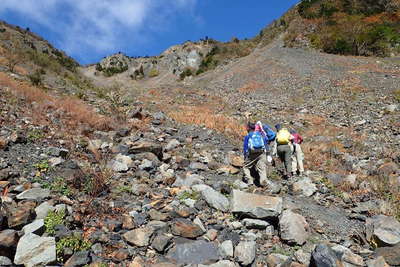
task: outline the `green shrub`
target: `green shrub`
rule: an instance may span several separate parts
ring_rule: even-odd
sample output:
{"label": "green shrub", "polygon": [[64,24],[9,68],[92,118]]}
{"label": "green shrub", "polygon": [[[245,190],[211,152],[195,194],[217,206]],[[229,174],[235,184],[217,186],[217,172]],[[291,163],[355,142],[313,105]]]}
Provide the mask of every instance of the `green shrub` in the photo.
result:
{"label": "green shrub", "polygon": [[88,250],[91,248],[92,244],[88,241],[83,240],[82,236],[78,234],[74,234],[76,235],[73,235],[61,238],[56,244],[56,249],[57,259],[60,263],[64,261],[64,250],[66,249],[70,249],[74,253],[79,251],[83,251]]}
{"label": "green shrub", "polygon": [[65,180],[61,177],[56,177],[52,182],[49,187],[51,190],[66,196],[70,196],[72,195],[72,191]]}
{"label": "green shrub", "polygon": [[350,54],[352,51],[352,46],[344,39],[340,38],[336,40],[334,47],[330,50],[327,51],[336,54]]}
{"label": "green shrub", "polygon": [[185,68],[179,76],[180,78],[180,80],[182,80],[186,77],[191,76],[193,75],[192,70],[193,69],[186,67],[188,68]]}
{"label": "green shrub", "polygon": [[188,199],[198,200],[200,197],[200,193],[199,193],[195,191],[189,192],[191,191],[185,191],[181,193],[178,197],[179,200],[182,201]]}
{"label": "green shrub", "polygon": [[336,12],[340,10],[333,5],[334,4],[328,3],[322,3],[320,7],[319,13],[319,17],[330,17]]}
{"label": "green shrub", "polygon": [[310,10],[311,7],[317,3],[321,1],[322,0],[302,0],[298,5],[298,11],[301,16],[308,19],[316,18],[320,15],[319,14],[315,12]]}
{"label": "green shrub", "polygon": [[399,103],[400,101],[400,89],[398,89],[394,91],[393,94],[395,98]]}
{"label": "green shrub", "polygon": [[116,67],[112,66],[114,67],[110,67],[103,69],[103,72],[106,77],[110,77],[116,74],[126,72],[124,71],[128,70],[128,66],[121,66],[123,67],[119,66]]}
{"label": "green shrub", "polygon": [[65,210],[63,209],[57,212],[55,211],[50,211],[44,220],[45,230],[47,234],[54,235],[55,233],[55,226],[58,225],[65,225],[65,218],[64,220],[65,214]]}
{"label": "green shrub", "polygon": [[159,74],[158,70],[154,68],[155,69],[151,69],[148,75],[150,77],[155,77],[159,75]]}
{"label": "green shrub", "polygon": [[36,70],[33,74],[29,74],[28,77],[30,80],[32,85],[37,86],[42,85],[43,79],[42,74],[43,76],[43,72],[38,70]]}
{"label": "green shrub", "polygon": [[49,162],[46,160],[42,160],[42,161],[33,165],[39,172],[47,172],[50,168]]}
{"label": "green shrub", "polygon": [[98,71],[103,71],[103,68],[100,63],[97,63],[96,66],[95,70],[96,69]]}
{"label": "green shrub", "polygon": [[36,142],[36,141],[41,139],[44,138],[44,134],[41,130],[37,129],[33,129],[33,130],[28,131],[27,138],[29,142]]}

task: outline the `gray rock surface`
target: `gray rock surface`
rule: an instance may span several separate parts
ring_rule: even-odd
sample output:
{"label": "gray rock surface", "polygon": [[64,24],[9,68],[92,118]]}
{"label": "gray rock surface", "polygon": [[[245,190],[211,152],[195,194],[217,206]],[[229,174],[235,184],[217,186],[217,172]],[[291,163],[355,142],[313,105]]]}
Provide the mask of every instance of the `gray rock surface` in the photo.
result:
{"label": "gray rock surface", "polygon": [[256,242],[252,241],[241,241],[235,248],[234,255],[237,262],[244,266],[249,265],[254,261],[256,254]]}
{"label": "gray rock surface", "polygon": [[141,247],[149,245],[150,241],[150,239],[154,231],[153,229],[149,228],[139,228],[130,231],[123,234],[124,239],[131,244]]}
{"label": "gray rock surface", "polygon": [[338,258],[333,250],[328,246],[324,244],[318,244],[312,253],[311,260],[311,266],[326,267],[340,267],[343,265],[342,264]]}
{"label": "gray rock surface", "polygon": [[33,233],[40,236],[41,235],[44,233],[45,228],[44,223],[44,219],[39,219],[29,224],[24,226],[22,229],[22,230],[24,234]]}
{"label": "gray rock surface", "polygon": [[220,245],[219,249],[221,257],[226,258],[228,258],[233,257],[234,253],[233,242],[230,240],[224,240]]}
{"label": "gray rock surface", "polygon": [[225,211],[225,212],[229,210],[230,203],[228,199],[223,195],[215,190],[209,186],[203,184],[199,185],[195,185],[191,188],[195,191],[200,192],[202,196],[210,206],[218,210]]}
{"label": "gray rock surface", "polygon": [[44,202],[35,208],[36,215],[36,219],[44,219],[47,215],[49,211],[55,210],[55,207],[54,207],[47,202]]}
{"label": "gray rock surface", "polygon": [[48,264],[56,261],[56,245],[54,237],[41,237],[36,235],[32,233],[30,233],[23,236],[20,240],[17,246],[16,254],[14,260],[15,264],[23,264],[28,267],[30,267],[42,264]]}
{"label": "gray rock surface", "polygon": [[299,214],[295,213],[290,210],[285,210],[282,214],[279,220],[279,223],[281,238],[288,243],[291,244],[303,245],[306,241],[309,235],[309,226],[307,222],[304,217]]}
{"label": "gray rock surface", "polygon": [[12,261],[8,258],[4,256],[0,256],[0,266],[8,266],[13,265]]}
{"label": "gray rock surface", "polygon": [[293,192],[301,194],[307,197],[309,197],[313,195],[317,190],[317,189],[316,185],[312,182],[310,178],[305,177],[299,181],[294,183],[293,186]]}
{"label": "gray rock surface", "polygon": [[263,219],[268,218],[276,218],[281,214],[282,210],[282,198],[278,197],[272,197],[263,195],[248,193],[237,190],[233,190],[231,204],[232,212],[246,215],[255,218]]}
{"label": "gray rock surface", "polygon": [[17,199],[22,200],[35,200],[44,199],[50,196],[50,191],[49,189],[35,188],[31,188],[33,189],[29,189],[17,195]]}
{"label": "gray rock surface", "polygon": [[358,266],[364,266],[365,264],[363,259],[361,256],[357,255],[354,253],[349,249],[345,247],[340,245],[335,245],[337,246],[333,246],[332,249],[338,256],[340,260],[346,263],[347,263]]}
{"label": "gray rock surface", "polygon": [[245,227],[249,229],[266,229],[266,228],[271,225],[267,222],[262,220],[255,219],[251,219],[247,218],[242,221],[242,222]]}
{"label": "gray rock surface", "polygon": [[196,240],[198,241],[188,242],[178,244],[168,252],[167,257],[168,258],[174,261],[178,264],[201,264],[219,260],[218,247],[213,243],[202,240]]}
{"label": "gray rock surface", "polygon": [[380,256],[379,257],[372,259],[368,260],[366,263],[367,267],[389,267],[389,266],[386,262],[384,257]]}
{"label": "gray rock surface", "polygon": [[219,261],[215,263],[206,265],[200,264],[199,263],[198,267],[236,267],[235,263],[228,260],[223,260]]}
{"label": "gray rock surface", "polygon": [[400,222],[393,217],[389,217],[384,215],[377,215],[370,218],[368,218],[366,222],[366,228],[367,240],[375,240],[378,246],[393,246],[400,243]]}
{"label": "gray rock surface", "polygon": [[184,186],[186,187],[190,187],[196,184],[203,184],[204,177],[201,176],[196,174],[192,174],[188,175],[184,178],[177,176],[177,178],[173,185],[175,187],[180,187]]}

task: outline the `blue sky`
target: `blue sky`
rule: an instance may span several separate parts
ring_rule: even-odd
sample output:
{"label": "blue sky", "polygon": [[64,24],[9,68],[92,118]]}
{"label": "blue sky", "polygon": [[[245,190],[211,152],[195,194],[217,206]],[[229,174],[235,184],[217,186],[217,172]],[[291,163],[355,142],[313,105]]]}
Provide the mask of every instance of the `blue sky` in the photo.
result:
{"label": "blue sky", "polygon": [[130,56],[157,55],[172,45],[179,44],[189,40],[198,40],[207,36],[222,41],[228,41],[234,36],[240,39],[254,37],[264,27],[274,19],[278,18],[299,0],[152,0],[6,0],[1,0],[0,11],[0,19],[24,28],[29,27],[33,32],[37,33],[54,45],[83,64],[99,62],[103,57],[120,51]]}

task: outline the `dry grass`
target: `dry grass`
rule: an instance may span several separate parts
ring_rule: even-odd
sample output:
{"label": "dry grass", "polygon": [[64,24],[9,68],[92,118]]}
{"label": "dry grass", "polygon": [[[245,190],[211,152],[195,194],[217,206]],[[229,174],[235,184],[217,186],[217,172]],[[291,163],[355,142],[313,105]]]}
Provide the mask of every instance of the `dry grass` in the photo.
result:
{"label": "dry grass", "polygon": [[252,81],[254,82],[250,82],[244,86],[238,89],[239,92],[243,93],[247,93],[256,91],[260,89],[263,85],[260,83],[256,82]]}
{"label": "dry grass", "polygon": [[202,125],[210,129],[212,129],[229,136],[237,140],[241,140],[241,139],[246,133],[244,125],[240,124],[236,121],[221,114],[216,114],[211,108],[195,106],[181,106],[174,111],[168,113],[168,115],[176,121],[189,124]]}
{"label": "dry grass", "polygon": [[26,82],[22,81],[17,81],[10,77],[4,73],[0,73],[0,85],[7,88],[12,93],[26,102],[31,103],[35,103],[30,114],[35,115],[35,119],[41,122],[48,121],[47,114],[49,110],[56,110],[59,117],[63,122],[66,130],[77,129],[84,125],[86,125],[94,129],[101,130],[113,129],[112,121],[108,118],[97,114],[93,109],[80,99],[69,97],[58,97],[50,95],[41,89],[30,85]]}

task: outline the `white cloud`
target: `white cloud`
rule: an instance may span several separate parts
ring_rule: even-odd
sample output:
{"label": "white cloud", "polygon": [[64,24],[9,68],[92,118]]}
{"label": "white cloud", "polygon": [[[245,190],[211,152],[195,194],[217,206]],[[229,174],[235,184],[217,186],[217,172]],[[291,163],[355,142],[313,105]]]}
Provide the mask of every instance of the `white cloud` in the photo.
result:
{"label": "white cloud", "polygon": [[142,43],[154,32],[165,30],[171,17],[177,15],[178,12],[184,12],[193,16],[195,22],[194,10],[197,0],[171,0],[167,1],[163,0],[19,0],[17,4],[15,0],[1,0],[0,11],[0,15],[6,12],[13,12],[24,16],[30,20],[46,28],[60,38],[57,46],[71,54],[83,57],[82,53],[93,51],[100,53],[106,53],[115,52],[115,49],[127,46],[120,43],[122,37],[128,37],[133,44]]}

